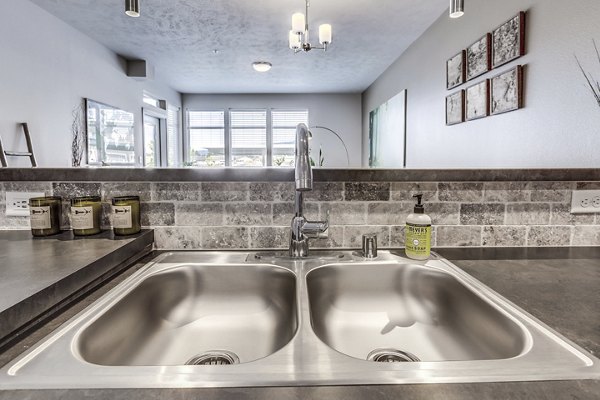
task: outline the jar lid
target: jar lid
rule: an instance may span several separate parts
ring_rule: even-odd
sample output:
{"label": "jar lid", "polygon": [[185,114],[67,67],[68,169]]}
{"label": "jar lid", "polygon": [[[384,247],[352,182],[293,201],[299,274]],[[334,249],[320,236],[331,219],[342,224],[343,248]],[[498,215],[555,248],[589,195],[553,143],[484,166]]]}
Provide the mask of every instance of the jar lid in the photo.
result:
{"label": "jar lid", "polygon": [[44,197],[36,197],[28,199],[31,201],[47,201],[49,200],[62,201],[62,197],[58,196],[48,196]]}
{"label": "jar lid", "polygon": [[101,197],[99,196],[84,196],[82,197],[78,197],[71,199],[71,204],[74,204],[80,202],[99,202],[101,201]]}
{"label": "jar lid", "polygon": [[114,202],[125,201],[139,201],[141,197],[137,196],[118,196],[120,197],[114,197],[112,200],[114,204]]}

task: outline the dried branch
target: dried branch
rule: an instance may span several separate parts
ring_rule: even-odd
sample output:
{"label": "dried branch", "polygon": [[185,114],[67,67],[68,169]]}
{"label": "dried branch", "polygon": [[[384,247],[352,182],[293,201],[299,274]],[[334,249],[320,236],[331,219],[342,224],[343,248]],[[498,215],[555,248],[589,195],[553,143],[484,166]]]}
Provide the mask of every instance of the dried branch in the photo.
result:
{"label": "dried branch", "polygon": [[[591,73],[586,72],[576,55],[575,57],[576,61],[581,71],[585,78],[587,83],[590,88],[595,99],[600,107],[600,81],[596,81]],[[599,63],[600,65],[600,52],[596,44],[595,40],[593,40],[594,49]]]}

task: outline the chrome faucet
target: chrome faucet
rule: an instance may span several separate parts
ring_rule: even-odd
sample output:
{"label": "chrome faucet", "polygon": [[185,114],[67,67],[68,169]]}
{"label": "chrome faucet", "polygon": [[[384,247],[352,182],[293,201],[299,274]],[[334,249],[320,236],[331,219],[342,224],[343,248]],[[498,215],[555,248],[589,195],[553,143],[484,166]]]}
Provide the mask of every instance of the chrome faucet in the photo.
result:
{"label": "chrome faucet", "polygon": [[312,190],[313,186],[313,178],[309,155],[309,139],[310,133],[307,126],[301,122],[296,129],[295,164],[295,215],[292,220],[291,225],[291,233],[289,251],[290,257],[298,258],[307,257],[309,253],[308,239],[314,238],[327,237],[327,231],[329,226],[328,217],[326,221],[309,221],[303,216],[304,201],[303,196],[304,192]]}

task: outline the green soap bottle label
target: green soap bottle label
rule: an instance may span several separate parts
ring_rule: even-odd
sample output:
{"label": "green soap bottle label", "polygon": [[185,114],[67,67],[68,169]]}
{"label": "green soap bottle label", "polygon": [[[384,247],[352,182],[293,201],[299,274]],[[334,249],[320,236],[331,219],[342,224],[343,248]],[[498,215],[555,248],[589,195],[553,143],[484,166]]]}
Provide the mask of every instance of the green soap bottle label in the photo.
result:
{"label": "green soap bottle label", "polygon": [[415,256],[429,256],[431,248],[431,225],[420,225],[407,223],[405,231],[405,250],[408,256],[414,255]]}

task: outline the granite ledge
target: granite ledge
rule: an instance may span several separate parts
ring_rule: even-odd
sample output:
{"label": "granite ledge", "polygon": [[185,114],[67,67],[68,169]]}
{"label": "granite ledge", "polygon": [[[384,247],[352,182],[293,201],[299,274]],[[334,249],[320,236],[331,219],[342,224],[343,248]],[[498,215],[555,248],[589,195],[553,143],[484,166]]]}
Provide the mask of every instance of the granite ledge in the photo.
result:
{"label": "granite ledge", "polygon": [[[152,169],[130,168],[0,168],[0,181],[57,181],[130,182],[294,182],[294,172],[292,168],[208,168],[204,169],[194,168],[160,168]],[[315,181],[328,182],[438,182],[478,181],[600,181],[600,168],[527,169],[358,169],[322,169],[314,168],[313,173]]]}

